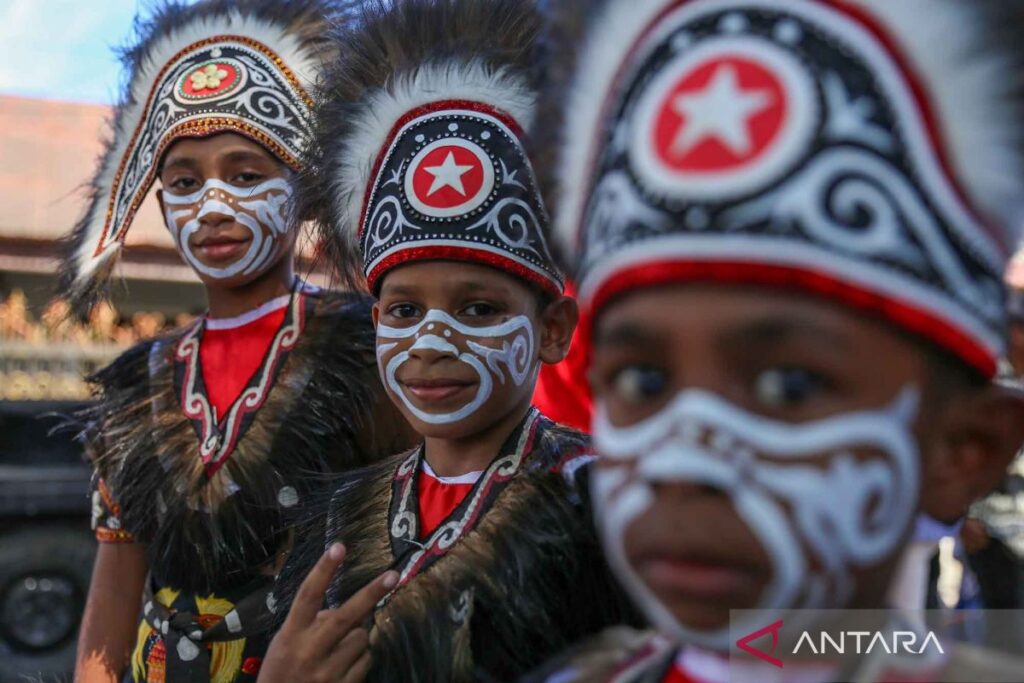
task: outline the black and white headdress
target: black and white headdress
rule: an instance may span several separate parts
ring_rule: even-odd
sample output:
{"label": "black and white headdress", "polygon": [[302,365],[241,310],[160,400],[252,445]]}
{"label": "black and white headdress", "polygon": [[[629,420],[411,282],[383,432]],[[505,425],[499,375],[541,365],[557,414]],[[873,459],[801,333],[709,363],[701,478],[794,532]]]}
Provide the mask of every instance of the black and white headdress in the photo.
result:
{"label": "black and white headdress", "polygon": [[537,11],[529,0],[409,0],[395,3],[366,2],[352,26],[338,35],[339,61],[325,71],[323,97],[318,109],[319,183],[306,203],[328,207],[322,223],[337,256],[362,255],[361,268],[372,291],[387,270],[411,260],[464,260],[500,268],[555,294],[564,286],[546,245],[547,217],[524,146],[524,131],[532,123],[536,94],[528,75],[532,50],[539,25]]}
{"label": "black and white headdress", "polygon": [[564,105],[563,151],[555,175],[561,194],[556,210],[560,242],[575,255],[581,299],[595,308],[627,289],[677,280],[711,279],[803,288],[881,316],[937,343],[990,377],[1002,350],[1005,319],[1001,274],[1020,225],[1024,182],[1020,79],[1024,50],[1011,55],[1006,31],[1019,30],[1024,4],[1018,0],[609,0],[601,5],[576,61],[572,89]]}
{"label": "black and white headdress", "polygon": [[78,313],[85,312],[102,292],[135,214],[157,176],[162,156],[172,142],[185,137],[200,137],[230,131],[250,138],[298,171],[311,134],[312,87],[321,62],[331,53],[326,39],[329,0],[204,0],[191,6],[174,0],[159,5],[150,21],[136,23],[137,42],[123,52],[128,75],[126,89],[114,113],[111,138],[91,185],[91,197],[87,212],[73,230],[63,269],[65,287]]}

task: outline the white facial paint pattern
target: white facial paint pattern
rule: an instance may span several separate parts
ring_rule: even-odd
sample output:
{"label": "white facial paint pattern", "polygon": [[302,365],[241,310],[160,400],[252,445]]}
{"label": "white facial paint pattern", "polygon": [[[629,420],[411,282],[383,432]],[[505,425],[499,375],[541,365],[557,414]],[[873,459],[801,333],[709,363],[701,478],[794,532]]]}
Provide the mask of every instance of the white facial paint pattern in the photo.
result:
{"label": "white facial paint pattern", "polygon": [[[517,388],[534,375],[538,367],[534,355],[534,335],[530,318],[521,314],[497,325],[475,327],[463,324],[444,311],[431,308],[419,323],[404,329],[381,324],[377,327],[377,356],[382,379],[389,388],[418,419],[430,424],[451,424],[462,420],[476,412],[491,396],[494,384],[492,374],[502,385],[507,377]],[[479,384],[475,395],[470,401],[455,411],[436,413],[425,411],[413,404],[396,378],[397,369],[409,359],[411,351],[426,349],[449,354],[473,368],[479,377]],[[389,357],[393,350],[409,345]]]}
{"label": "white facial paint pattern", "polygon": [[665,409],[637,424],[620,429],[611,424],[601,404],[595,414],[594,443],[606,462],[593,473],[593,496],[606,553],[619,577],[652,622],[669,635],[690,643],[721,649],[729,647],[729,626],[716,631],[697,631],[678,621],[641,579],[626,558],[624,540],[627,528],[654,503],[653,484],[672,482],[700,483],[724,491],[771,558],[774,576],[762,594],[758,610],[842,608],[854,589],[851,569],[876,565],[896,553],[914,517],[919,487],[918,449],[910,428],[918,407],[918,390],[908,386],[883,410],[851,413],[803,424],[778,422],[743,411],[714,394],[695,390],[681,391]]}
{"label": "white facial paint pattern", "polygon": [[[262,273],[272,264],[287,242],[283,238],[289,232],[283,209],[292,193],[291,185],[285,179],[273,178],[253,187],[238,187],[216,179],[208,179],[197,192],[182,196],[164,191],[165,220],[182,255],[195,270],[211,278],[224,279],[240,274],[249,275]],[[189,245],[189,237],[199,229],[201,219],[214,212],[232,217],[234,221],[248,229],[254,237],[244,256],[229,265],[219,268],[206,265],[197,258]]]}

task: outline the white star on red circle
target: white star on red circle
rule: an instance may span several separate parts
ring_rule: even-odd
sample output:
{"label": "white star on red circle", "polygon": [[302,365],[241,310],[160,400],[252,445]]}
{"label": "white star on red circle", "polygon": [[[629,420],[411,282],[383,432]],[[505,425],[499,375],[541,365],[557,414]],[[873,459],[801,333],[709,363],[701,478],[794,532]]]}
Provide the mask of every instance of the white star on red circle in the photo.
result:
{"label": "white star on red circle", "polygon": [[475,142],[459,137],[437,139],[420,149],[409,163],[404,182],[406,198],[417,211],[432,217],[452,217],[468,213],[484,202],[494,187],[494,165],[485,151]]}
{"label": "white star on red circle", "polygon": [[454,189],[460,194],[466,196],[466,191],[461,177],[475,167],[471,164],[460,165],[456,163],[454,152],[450,150],[441,165],[423,167],[424,171],[434,176],[434,180],[427,192],[428,197],[444,187],[450,187]]}
{"label": "white star on red circle", "polygon": [[773,93],[766,89],[745,89],[741,87],[735,66],[723,63],[718,66],[707,86],[700,90],[677,95],[673,98],[670,105],[682,120],[670,146],[671,153],[681,156],[705,139],[714,138],[740,157],[751,152],[752,143],[749,124],[751,118],[771,105],[773,100]]}

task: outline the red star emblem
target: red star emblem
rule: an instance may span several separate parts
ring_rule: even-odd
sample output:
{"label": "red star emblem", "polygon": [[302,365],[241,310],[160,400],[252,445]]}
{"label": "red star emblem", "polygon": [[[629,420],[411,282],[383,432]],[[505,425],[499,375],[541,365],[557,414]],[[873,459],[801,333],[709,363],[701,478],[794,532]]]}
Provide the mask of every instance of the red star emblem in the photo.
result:
{"label": "red star emblem", "polygon": [[813,76],[806,65],[784,48],[762,39],[748,36],[719,37],[680,53],[660,67],[647,83],[635,106],[632,127],[619,129],[627,136],[632,167],[648,190],[659,195],[681,199],[730,198],[754,191],[789,171],[811,145],[820,122],[818,98]]}
{"label": "red star emblem", "polygon": [[453,216],[467,213],[481,204],[494,187],[494,173],[490,160],[484,151],[473,142],[458,137],[436,141],[423,149],[413,158],[406,175],[406,194],[411,204],[422,213],[434,216]]}
{"label": "red star emblem", "polygon": [[720,55],[696,65],[682,74],[666,92],[653,121],[652,135],[655,154],[664,166],[683,172],[712,173],[726,171],[752,163],[764,154],[778,138],[785,124],[789,105],[786,90],[780,77],[765,65],[745,56],[733,55]]}

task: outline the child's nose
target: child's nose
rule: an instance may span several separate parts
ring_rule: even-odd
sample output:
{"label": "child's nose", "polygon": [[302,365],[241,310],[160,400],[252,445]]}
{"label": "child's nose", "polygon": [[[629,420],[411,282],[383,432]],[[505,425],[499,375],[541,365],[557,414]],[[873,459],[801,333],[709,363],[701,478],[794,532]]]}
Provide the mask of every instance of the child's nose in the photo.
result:
{"label": "child's nose", "polygon": [[447,358],[458,358],[460,350],[444,337],[442,330],[435,328],[428,334],[419,337],[409,351],[409,356],[426,363],[434,362]]}
{"label": "child's nose", "polygon": [[204,206],[199,219],[200,225],[208,227],[216,227],[224,223],[234,222],[234,215],[215,206],[206,205]]}

